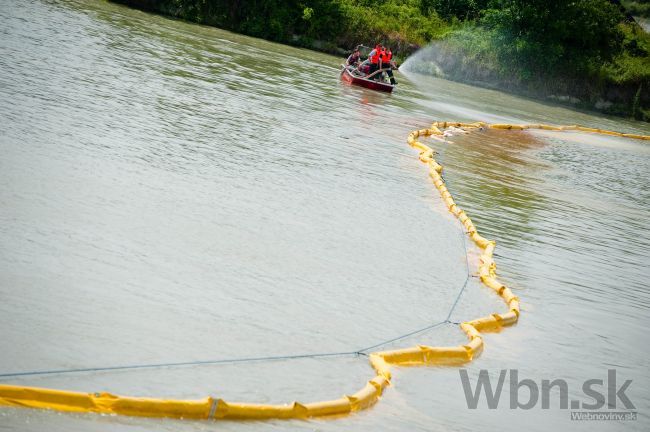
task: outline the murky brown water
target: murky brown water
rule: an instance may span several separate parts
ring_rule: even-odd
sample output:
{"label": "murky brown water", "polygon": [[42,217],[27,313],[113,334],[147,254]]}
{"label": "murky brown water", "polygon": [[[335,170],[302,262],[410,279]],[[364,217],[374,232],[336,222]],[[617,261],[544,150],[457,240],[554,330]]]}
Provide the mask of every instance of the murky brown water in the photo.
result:
{"label": "murky brown water", "polygon": [[[465,279],[465,245],[457,224],[444,208],[414,152],[405,143],[407,133],[436,119],[578,124],[650,134],[649,125],[581,113],[445,81],[403,74],[394,96],[340,85],[336,58],[146,14],[100,1],[6,1],[0,3],[0,256],[0,372],[186,361],[313,352],[353,351],[444,319]],[[259,423],[206,423],[0,409],[0,427],[12,430],[268,430],[520,430],[644,430],[650,425],[649,400],[647,245],[650,241],[650,146],[645,143],[591,135],[492,131],[435,144],[451,191],[487,238],[496,238],[500,276],[522,298],[522,319],[516,327],[486,337],[485,353],[467,367],[474,378],[480,370],[520,369],[520,376],[536,380],[565,378],[572,398],[585,399],[579,388],[586,379],[604,379],[609,368],[633,382],[627,393],[640,414],[637,422],[571,422],[568,410],[509,410],[507,386],[498,410],[468,410],[456,367],[401,369],[377,407],[345,419]],[[373,373],[363,357],[333,358],[1,379],[6,383],[133,395],[196,398],[208,395],[253,402],[313,401],[356,391]],[[495,296],[472,279],[451,319],[464,320],[504,309]],[[447,325],[389,346],[460,344],[465,338],[455,325]]]}

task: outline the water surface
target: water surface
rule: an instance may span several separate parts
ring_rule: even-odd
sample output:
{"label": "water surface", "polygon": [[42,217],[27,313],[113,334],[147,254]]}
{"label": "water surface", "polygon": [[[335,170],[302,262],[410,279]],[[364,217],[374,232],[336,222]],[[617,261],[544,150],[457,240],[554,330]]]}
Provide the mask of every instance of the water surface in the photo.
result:
{"label": "water surface", "polygon": [[[438,79],[402,74],[396,93],[388,96],[339,83],[339,59],[93,1],[10,1],[0,3],[0,151],[0,314],[2,318],[0,372],[72,368],[357,350],[445,319],[466,276],[466,246],[475,265],[475,253],[429,183],[426,171],[404,140],[409,131],[437,119],[576,124],[650,134],[646,124],[582,113]],[[398,369],[394,382],[377,407],[345,419],[259,423],[222,423],[221,429],[389,430],[600,429],[647,428],[650,379],[646,331],[650,301],[645,260],[650,234],[650,147],[645,143],[591,135],[491,131],[453,139],[453,145],[434,142],[451,191],[486,236],[496,239],[500,276],[522,299],[522,319],[516,327],[487,337],[485,354],[467,367],[473,377],[482,369],[517,368],[525,378],[566,378],[576,399],[584,379],[604,378],[610,367],[634,382],[627,393],[640,413],[634,424],[570,422],[567,410],[508,410],[507,393],[499,410],[468,410],[456,368]],[[229,400],[276,403],[334,398],[356,391],[373,373],[364,358],[346,357],[4,379],[5,383],[144,396],[199,398],[209,394]],[[57,413],[1,408],[0,425],[15,430],[213,430],[210,423]],[[460,321],[504,309],[499,300],[472,277],[451,319]],[[447,325],[389,346],[458,344],[465,338],[455,325]]]}

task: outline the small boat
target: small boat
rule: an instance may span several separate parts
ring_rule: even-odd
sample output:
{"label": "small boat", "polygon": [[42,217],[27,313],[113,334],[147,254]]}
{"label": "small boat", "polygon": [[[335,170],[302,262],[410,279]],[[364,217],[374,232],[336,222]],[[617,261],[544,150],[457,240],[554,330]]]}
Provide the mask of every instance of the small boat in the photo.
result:
{"label": "small boat", "polygon": [[342,64],[341,80],[348,83],[361,86],[369,89],[391,93],[395,86],[385,82],[372,80],[368,78],[382,71],[377,71],[370,75],[366,76],[356,71],[351,70]]}

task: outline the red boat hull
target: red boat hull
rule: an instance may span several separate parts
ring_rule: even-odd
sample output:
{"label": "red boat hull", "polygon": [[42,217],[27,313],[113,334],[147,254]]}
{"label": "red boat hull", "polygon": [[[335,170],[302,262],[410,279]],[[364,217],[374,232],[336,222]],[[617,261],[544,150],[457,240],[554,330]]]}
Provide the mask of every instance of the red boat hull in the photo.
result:
{"label": "red boat hull", "polygon": [[364,87],[369,89],[391,93],[395,87],[390,84],[371,80],[355,76],[346,68],[344,67],[341,73],[341,80],[348,83]]}

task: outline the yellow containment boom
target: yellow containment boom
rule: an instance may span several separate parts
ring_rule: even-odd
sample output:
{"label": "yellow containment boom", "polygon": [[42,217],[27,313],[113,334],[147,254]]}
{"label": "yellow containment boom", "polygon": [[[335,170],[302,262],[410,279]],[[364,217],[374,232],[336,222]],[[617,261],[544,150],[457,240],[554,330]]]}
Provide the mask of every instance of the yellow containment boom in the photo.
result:
{"label": "yellow containment boom", "polygon": [[457,365],[470,361],[482,352],[484,344],[481,332],[498,330],[516,323],[520,314],[519,298],[496,278],[496,266],[493,256],[496,243],[481,236],[470,218],[456,203],[447,188],[441,176],[443,167],[436,162],[433,149],[418,141],[418,137],[427,136],[440,139],[444,129],[451,127],[469,130],[483,128],[520,131],[528,129],[536,129],[556,131],[581,131],[650,141],[650,136],[622,133],[576,126],[523,125],[449,122],[434,122],[430,128],[413,131],[407,137],[408,144],[419,151],[419,160],[429,167],[429,175],[448,209],[463,225],[468,236],[481,251],[478,272],[481,282],[500,296],[508,308],[506,312],[496,313],[461,323],[460,328],[468,336],[468,342],[462,346],[440,347],[419,345],[395,350],[375,352],[368,355],[370,363],[376,373],[375,377],[370,380],[356,393],[333,400],[309,403],[294,402],[289,404],[279,405],[230,402],[210,397],[198,400],[174,400],[118,396],[108,393],[87,393],[9,385],[0,385],[0,405],[16,407],[47,409],[60,411],[114,414],[132,416],[214,420],[221,419],[286,419],[330,416],[346,414],[368,408],[378,400],[391,380],[390,366]]}

